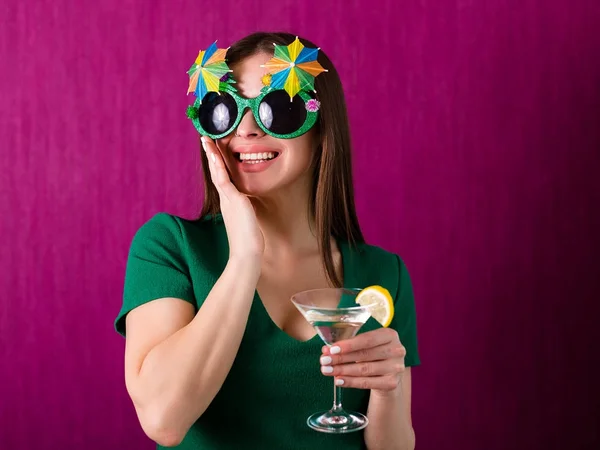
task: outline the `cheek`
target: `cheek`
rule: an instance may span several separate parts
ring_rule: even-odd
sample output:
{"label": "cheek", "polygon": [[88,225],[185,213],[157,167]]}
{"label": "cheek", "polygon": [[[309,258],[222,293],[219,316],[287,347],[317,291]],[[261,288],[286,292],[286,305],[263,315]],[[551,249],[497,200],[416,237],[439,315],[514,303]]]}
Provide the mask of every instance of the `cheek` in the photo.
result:
{"label": "cheek", "polygon": [[308,146],[304,145],[302,146],[296,146],[288,147],[287,152],[288,153],[289,169],[296,173],[302,173],[308,170],[311,165],[312,159],[313,150]]}
{"label": "cheek", "polygon": [[217,139],[216,142],[217,147],[223,152],[227,149],[229,144],[231,140],[231,136],[227,136],[220,139]]}
{"label": "cheek", "polygon": [[290,144],[289,149],[293,157],[294,161],[303,166],[310,166],[311,163],[318,144],[313,133],[308,133],[293,140]]}

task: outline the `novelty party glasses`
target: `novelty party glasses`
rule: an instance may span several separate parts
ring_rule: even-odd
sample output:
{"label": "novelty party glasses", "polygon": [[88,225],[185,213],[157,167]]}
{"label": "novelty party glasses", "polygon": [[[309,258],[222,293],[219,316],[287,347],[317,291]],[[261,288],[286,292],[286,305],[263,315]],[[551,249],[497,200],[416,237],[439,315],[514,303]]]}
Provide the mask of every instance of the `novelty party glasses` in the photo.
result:
{"label": "novelty party glasses", "polygon": [[225,60],[227,49],[218,49],[215,42],[205,51],[201,51],[188,72],[190,78],[188,94],[193,91],[197,98],[193,105],[188,107],[187,113],[198,132],[213,139],[218,139],[228,135],[238,126],[246,110],[250,109],[258,126],[267,134],[277,138],[288,139],[300,136],[312,128],[317,121],[320,104],[313,94],[315,77],[326,71],[317,61],[319,48],[306,48],[296,36],[295,41],[286,46],[275,45],[274,57],[261,67],[269,69],[262,79],[264,87],[258,97],[250,99],[239,96],[234,86],[235,82],[230,75],[230,70]]}
{"label": "novelty party glasses", "polygon": [[318,117],[319,102],[306,92],[301,91],[290,101],[289,95],[283,90],[270,90],[263,89],[258,97],[248,99],[241,97],[226,85],[220,93],[209,92],[201,102],[197,99],[193,106],[188,108],[188,114],[199,133],[208,136],[212,139],[218,139],[228,135],[237,128],[246,110],[250,109],[258,126],[267,134],[277,138],[286,139],[294,138],[302,135],[313,127]]}

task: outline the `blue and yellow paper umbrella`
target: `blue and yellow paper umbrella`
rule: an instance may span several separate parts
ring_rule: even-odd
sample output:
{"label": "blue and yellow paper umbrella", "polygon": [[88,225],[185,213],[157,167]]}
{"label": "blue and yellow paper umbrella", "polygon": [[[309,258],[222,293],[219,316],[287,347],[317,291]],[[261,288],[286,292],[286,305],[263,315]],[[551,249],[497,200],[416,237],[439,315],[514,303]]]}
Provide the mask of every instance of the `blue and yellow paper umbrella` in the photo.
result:
{"label": "blue and yellow paper umbrella", "polygon": [[228,49],[218,49],[215,41],[206,51],[200,51],[194,63],[187,73],[189,74],[190,80],[187,93],[193,92],[201,101],[208,92],[219,92],[219,84],[222,77],[231,71],[225,61],[225,56]]}
{"label": "blue and yellow paper umbrella", "polygon": [[320,64],[317,60],[319,48],[306,48],[297,37],[290,45],[286,46],[275,45],[275,50],[274,57],[261,67],[268,68],[271,75],[270,87],[274,89],[285,89],[290,96],[291,101],[299,91],[314,91],[314,78],[323,72],[328,72]]}

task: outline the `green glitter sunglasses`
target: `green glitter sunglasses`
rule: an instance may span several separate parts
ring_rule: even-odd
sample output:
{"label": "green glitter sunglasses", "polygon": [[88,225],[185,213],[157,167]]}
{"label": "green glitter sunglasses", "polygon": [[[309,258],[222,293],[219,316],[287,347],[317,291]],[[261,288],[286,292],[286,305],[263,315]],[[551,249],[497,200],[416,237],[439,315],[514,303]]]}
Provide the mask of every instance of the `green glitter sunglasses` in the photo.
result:
{"label": "green glitter sunglasses", "polygon": [[288,93],[284,90],[265,87],[257,97],[249,99],[239,96],[234,87],[227,83],[220,82],[219,92],[208,92],[202,99],[197,98],[192,106],[188,106],[187,115],[192,121],[198,132],[213,139],[218,139],[228,135],[238,126],[247,108],[251,110],[257,124],[265,133],[276,138],[289,139],[298,137],[309,131],[317,121],[320,103],[307,92],[301,91],[291,99]]}

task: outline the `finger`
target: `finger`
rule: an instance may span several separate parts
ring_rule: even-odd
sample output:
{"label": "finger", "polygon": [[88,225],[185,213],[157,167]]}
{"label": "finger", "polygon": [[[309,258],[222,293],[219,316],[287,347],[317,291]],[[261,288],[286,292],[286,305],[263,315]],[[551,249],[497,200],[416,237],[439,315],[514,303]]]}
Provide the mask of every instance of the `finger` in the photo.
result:
{"label": "finger", "polygon": [[330,354],[332,355],[349,353],[375,347],[393,342],[399,342],[398,332],[390,328],[380,328],[375,330],[363,333],[356,336],[351,339],[337,342],[336,344],[330,347],[323,347],[323,354]]}
{"label": "finger", "polygon": [[206,155],[208,168],[209,170],[210,176],[213,183],[219,192],[221,194],[221,190],[218,182],[217,181],[216,168],[214,164],[214,158],[215,158],[208,148],[207,148],[205,143],[203,142],[202,141],[202,146]]}
{"label": "finger", "polygon": [[209,161],[209,168],[213,182],[220,193],[228,197],[233,194],[235,194],[236,189],[231,182],[229,175],[221,154],[213,141],[203,136],[202,139],[202,144]]}
{"label": "finger", "polygon": [[404,362],[400,359],[392,359],[392,360],[364,362],[360,363],[354,363],[332,366],[322,366],[321,370],[324,375],[339,377],[374,377],[392,374],[393,375],[397,375],[405,370]]}
{"label": "finger", "polygon": [[208,138],[204,136],[201,139],[203,148],[206,154],[209,161],[209,167],[214,175],[215,181],[221,182],[221,172],[222,164],[220,152],[218,152],[215,145],[213,141]]}
{"label": "finger", "polygon": [[406,357],[406,349],[400,342],[394,342],[367,349],[363,349],[348,353],[333,354],[323,355],[320,362],[325,365],[334,365],[358,362],[375,361],[393,359],[400,359]]}
{"label": "finger", "polygon": [[346,388],[369,389],[373,389],[385,391],[391,391],[396,389],[400,384],[400,377],[397,375],[384,375],[386,376],[366,377],[341,377],[335,379],[335,385]]}
{"label": "finger", "polygon": [[215,141],[204,136],[202,139],[203,145],[205,149],[208,153],[213,154],[215,157],[211,159],[214,164],[216,168],[227,170],[224,161],[223,156],[220,150],[216,145]]}

